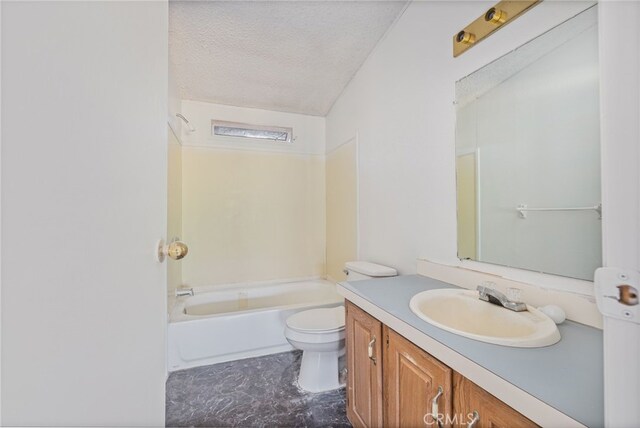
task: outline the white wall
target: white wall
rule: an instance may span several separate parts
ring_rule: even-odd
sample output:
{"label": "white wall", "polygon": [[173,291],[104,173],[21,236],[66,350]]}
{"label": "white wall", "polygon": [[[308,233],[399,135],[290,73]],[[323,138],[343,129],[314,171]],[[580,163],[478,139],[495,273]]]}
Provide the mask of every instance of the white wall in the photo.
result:
{"label": "white wall", "polygon": [[[323,276],[325,272],[325,179],[324,146],[324,118],[263,110],[225,106],[201,102],[183,101],[182,112],[193,124],[197,131],[190,133],[183,126],[182,171],[182,238],[189,246],[190,252],[182,262],[182,278],[185,285],[192,287],[234,283]],[[211,119],[253,124],[293,127],[295,140],[291,144],[229,137],[212,137],[211,132]]]}
{"label": "white wall", "polygon": [[458,264],[456,244],[455,151],[454,145],[455,113],[454,105],[456,81],[586,8],[586,2],[544,2],[458,58],[452,58],[452,36],[491,6],[494,2],[413,2],[376,48],[337,101],[327,117],[327,150],[331,149],[357,133],[359,137],[359,196],[360,258],[396,267],[403,274],[416,272],[416,258],[421,257],[447,264]]}
{"label": "white wall", "polygon": [[159,2],[2,2],[2,375],[2,425],[73,426],[164,425],[165,341],[166,314],[165,267],[154,260],[155,241],[166,232],[167,3]]}

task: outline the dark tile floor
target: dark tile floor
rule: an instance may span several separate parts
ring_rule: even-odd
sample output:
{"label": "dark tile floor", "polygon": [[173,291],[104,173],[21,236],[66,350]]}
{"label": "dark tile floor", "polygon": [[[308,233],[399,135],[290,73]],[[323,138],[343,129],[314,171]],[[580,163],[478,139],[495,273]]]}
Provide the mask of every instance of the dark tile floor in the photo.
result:
{"label": "dark tile floor", "polygon": [[167,381],[166,422],[167,426],[232,427],[350,427],[346,414],[345,388],[323,393],[308,393],[299,389],[296,382],[302,355],[300,351],[296,351],[188,369],[172,373]]}

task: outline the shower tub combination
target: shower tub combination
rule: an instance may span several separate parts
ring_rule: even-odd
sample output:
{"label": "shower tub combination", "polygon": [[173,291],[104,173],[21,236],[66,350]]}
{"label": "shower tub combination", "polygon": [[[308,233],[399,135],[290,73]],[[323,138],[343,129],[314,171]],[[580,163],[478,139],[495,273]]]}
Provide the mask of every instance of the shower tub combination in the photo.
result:
{"label": "shower tub combination", "polygon": [[335,306],[343,304],[343,298],[337,293],[335,284],[327,280],[316,279],[294,282],[246,285],[240,284],[195,289],[195,296],[177,298],[171,314],[168,329],[168,370],[172,371],[205,365],[293,350],[284,335],[285,321],[290,315],[310,308]]}

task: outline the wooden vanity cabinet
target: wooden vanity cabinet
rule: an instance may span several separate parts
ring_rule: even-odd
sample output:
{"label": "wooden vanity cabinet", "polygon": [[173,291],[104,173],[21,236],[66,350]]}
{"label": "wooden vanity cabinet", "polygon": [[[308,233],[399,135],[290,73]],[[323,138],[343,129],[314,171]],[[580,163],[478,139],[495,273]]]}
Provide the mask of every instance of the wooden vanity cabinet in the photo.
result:
{"label": "wooden vanity cabinet", "polygon": [[467,427],[473,416],[473,411],[477,412],[477,420],[473,427],[476,428],[523,428],[538,427],[535,423],[530,420],[478,386],[458,373],[454,373],[453,377],[454,381],[453,391],[454,401],[453,405],[456,413],[462,415],[468,419],[460,421],[459,427]]}
{"label": "wooden vanity cabinet", "polygon": [[[441,362],[349,301],[346,301],[346,344],[348,377],[347,384],[347,416],[354,427],[435,427],[454,428],[472,426],[476,428],[513,428],[536,427],[536,424]],[[438,413],[445,415],[440,426],[431,419],[433,399],[437,396],[439,387],[443,389],[437,400]],[[478,415],[478,419],[470,426],[474,410]]]}
{"label": "wooden vanity cabinet", "polygon": [[346,311],[345,327],[346,331],[347,372],[347,416],[354,428],[367,427],[383,427],[382,376],[382,323],[347,300],[345,307]]}
{"label": "wooden vanity cabinet", "polygon": [[[452,415],[452,370],[448,367],[385,325],[383,331],[385,342],[383,354],[383,375],[384,419],[386,427],[423,427],[428,425],[437,426],[431,415],[433,408],[433,399],[438,404],[437,413]],[[444,417],[442,426],[447,427],[451,426]]]}

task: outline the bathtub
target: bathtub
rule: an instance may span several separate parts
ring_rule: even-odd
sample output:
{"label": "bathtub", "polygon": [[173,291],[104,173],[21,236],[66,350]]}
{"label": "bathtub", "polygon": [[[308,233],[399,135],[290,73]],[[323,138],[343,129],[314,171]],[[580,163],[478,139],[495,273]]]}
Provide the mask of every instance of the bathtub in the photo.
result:
{"label": "bathtub", "polygon": [[170,371],[293,350],[284,335],[285,321],[291,314],[314,307],[327,307],[336,306],[343,303],[343,298],[337,293],[335,284],[327,280],[316,279],[293,282],[247,285],[246,284],[219,286],[194,290],[196,295],[177,298],[169,317],[168,334],[168,367]]}

